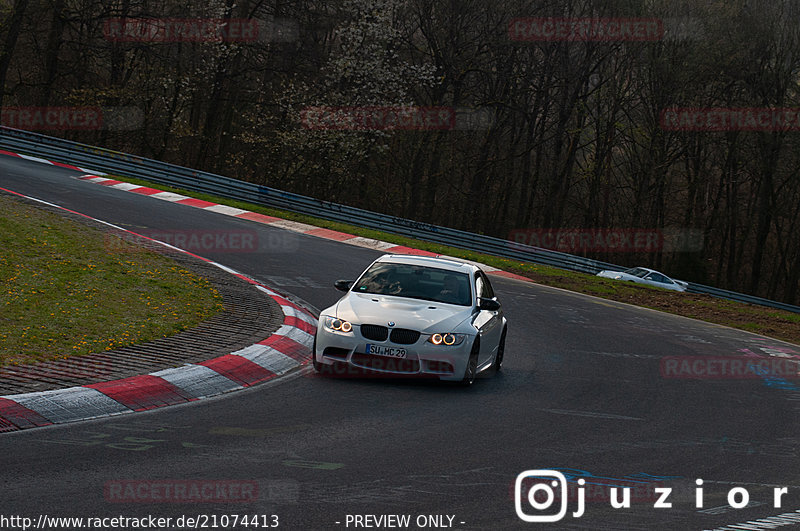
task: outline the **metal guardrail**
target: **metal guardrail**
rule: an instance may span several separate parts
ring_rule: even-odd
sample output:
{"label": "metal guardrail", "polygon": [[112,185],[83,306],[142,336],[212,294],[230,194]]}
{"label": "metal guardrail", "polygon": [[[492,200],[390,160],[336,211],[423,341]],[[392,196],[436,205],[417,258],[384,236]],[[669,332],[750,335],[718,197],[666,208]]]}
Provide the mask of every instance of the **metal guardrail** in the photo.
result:
{"label": "metal guardrail", "polygon": [[[313,198],[218,175],[111,150],[10,128],[0,127],[0,148],[118,175],[140,178],[158,183],[322,218],[383,231],[505,258],[591,274],[604,270],[623,271],[626,267],[513,242],[507,240],[374,212]],[[741,302],[760,305],[800,313],[800,307],[763,298],[689,282],[688,291]]]}

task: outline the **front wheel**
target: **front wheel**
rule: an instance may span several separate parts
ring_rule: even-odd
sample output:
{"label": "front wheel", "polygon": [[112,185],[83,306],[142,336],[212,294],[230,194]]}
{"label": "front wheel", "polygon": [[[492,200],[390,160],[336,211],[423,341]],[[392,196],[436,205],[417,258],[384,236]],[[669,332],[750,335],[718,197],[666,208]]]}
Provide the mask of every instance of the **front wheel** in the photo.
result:
{"label": "front wheel", "polygon": [[479,341],[476,337],[476,339],[471,350],[464,376],[460,383],[464,386],[471,386],[474,382],[477,375],[477,371],[479,348]]}
{"label": "front wheel", "polygon": [[496,373],[500,371],[503,363],[507,329],[503,329],[497,352],[493,366]]}

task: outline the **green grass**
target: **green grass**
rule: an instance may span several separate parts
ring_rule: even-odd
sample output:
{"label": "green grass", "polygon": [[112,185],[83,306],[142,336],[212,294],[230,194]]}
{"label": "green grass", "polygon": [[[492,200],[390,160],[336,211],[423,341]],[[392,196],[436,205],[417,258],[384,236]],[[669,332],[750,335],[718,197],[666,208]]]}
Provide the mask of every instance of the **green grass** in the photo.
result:
{"label": "green grass", "polygon": [[772,312],[768,314],[769,316],[777,319],[784,318],[792,322],[796,323],[800,323],[800,314],[793,314],[786,315],[776,312]]}
{"label": "green grass", "polygon": [[169,335],[196,325],[222,309],[221,298],[208,281],[197,276],[168,258],[121,241],[109,234],[6,196],[0,196],[0,286],[0,365],[11,365],[104,351]]}

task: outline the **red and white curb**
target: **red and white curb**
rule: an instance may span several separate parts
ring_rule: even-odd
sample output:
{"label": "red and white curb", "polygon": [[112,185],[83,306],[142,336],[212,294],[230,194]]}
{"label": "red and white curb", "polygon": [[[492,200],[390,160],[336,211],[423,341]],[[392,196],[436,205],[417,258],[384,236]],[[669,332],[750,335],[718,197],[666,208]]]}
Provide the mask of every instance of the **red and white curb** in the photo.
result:
{"label": "red and white curb", "polygon": [[[284,315],[282,326],[269,337],[243,349],[209,360],[118,380],[49,391],[0,396],[0,432],[10,431],[146,410],[193,401],[244,388],[276,378],[308,362],[317,321],[312,313],[255,280],[223,265],[145,236],[137,235],[207,262],[254,285],[259,290],[279,304]],[[1,187],[4,191],[83,216],[121,231],[136,234],[120,227]]]}

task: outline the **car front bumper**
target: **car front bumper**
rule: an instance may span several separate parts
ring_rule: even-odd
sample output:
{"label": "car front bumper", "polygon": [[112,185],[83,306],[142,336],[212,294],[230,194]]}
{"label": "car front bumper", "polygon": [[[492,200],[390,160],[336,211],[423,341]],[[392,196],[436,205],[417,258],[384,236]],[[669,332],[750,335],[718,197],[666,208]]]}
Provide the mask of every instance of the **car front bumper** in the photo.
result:
{"label": "car front bumper", "polygon": [[[342,366],[354,370],[345,372],[356,375],[379,374],[394,376],[432,377],[444,380],[459,381],[463,378],[469,358],[474,336],[467,336],[459,345],[435,345],[427,341],[428,335],[424,334],[413,344],[397,344],[390,341],[377,341],[364,338],[360,334],[360,327],[354,326],[352,333],[346,334],[330,331],[324,327],[321,320],[317,330],[315,356],[317,362],[330,368]],[[372,354],[367,354],[367,344],[404,349],[407,355],[402,358]]]}

